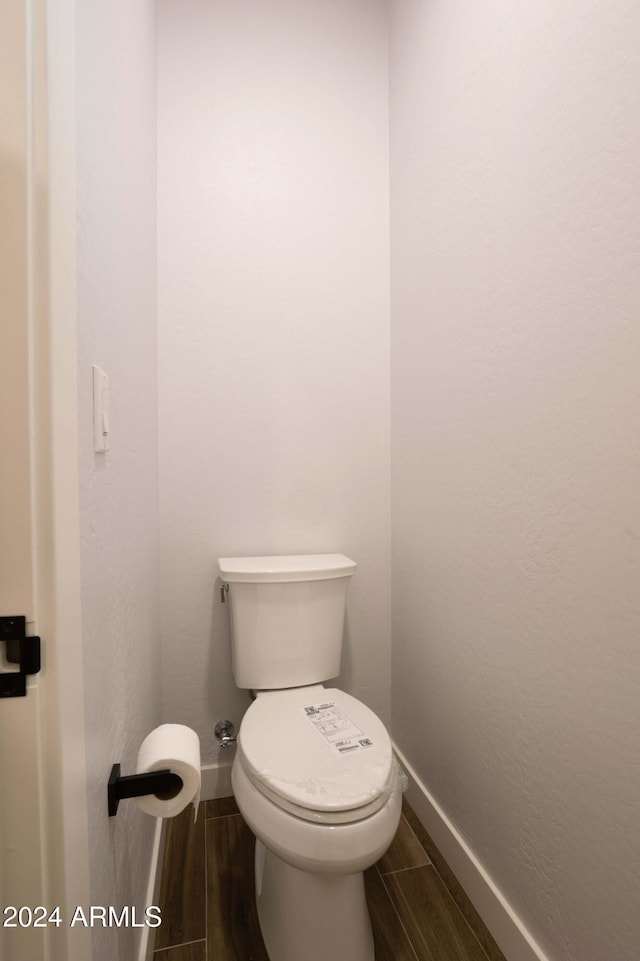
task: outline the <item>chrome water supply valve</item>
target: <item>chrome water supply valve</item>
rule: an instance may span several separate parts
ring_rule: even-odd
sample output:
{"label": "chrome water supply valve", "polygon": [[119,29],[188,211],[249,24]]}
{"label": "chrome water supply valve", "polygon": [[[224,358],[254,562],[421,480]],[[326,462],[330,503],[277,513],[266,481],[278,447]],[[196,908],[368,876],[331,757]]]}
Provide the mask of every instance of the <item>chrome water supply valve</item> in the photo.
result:
{"label": "chrome water supply valve", "polygon": [[220,741],[223,748],[231,746],[235,744],[238,738],[234,735],[235,728],[233,722],[228,720],[218,721],[215,727],[214,732],[216,736]]}

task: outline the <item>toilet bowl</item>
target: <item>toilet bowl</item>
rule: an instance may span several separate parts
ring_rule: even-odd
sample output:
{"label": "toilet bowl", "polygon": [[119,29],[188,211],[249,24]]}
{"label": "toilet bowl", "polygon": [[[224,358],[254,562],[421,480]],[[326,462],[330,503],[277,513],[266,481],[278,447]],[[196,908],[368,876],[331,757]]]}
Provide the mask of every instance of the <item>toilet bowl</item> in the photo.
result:
{"label": "toilet bowl", "polygon": [[375,713],[352,695],[323,683],[340,674],[347,589],[357,564],[341,554],[221,558],[222,600],[229,594],[233,673],[237,686],[256,692],[256,697],[242,719],[232,771],[232,786],[239,810],[256,837],[255,864],[256,905],[263,939],[270,961],[374,961],[372,929],[366,903],[363,872],[387,850],[397,829],[401,812],[402,777],[386,729]]}
{"label": "toilet bowl", "polygon": [[317,685],[285,691],[260,693],[244,717],[238,737],[238,748],[232,771],[232,786],[240,812],[257,838],[255,861],[256,901],[262,934],[270,961],[373,961],[374,955],[370,921],[365,900],[363,872],[387,850],[397,829],[401,811],[402,784],[387,732],[375,714],[355,698],[335,688]]}

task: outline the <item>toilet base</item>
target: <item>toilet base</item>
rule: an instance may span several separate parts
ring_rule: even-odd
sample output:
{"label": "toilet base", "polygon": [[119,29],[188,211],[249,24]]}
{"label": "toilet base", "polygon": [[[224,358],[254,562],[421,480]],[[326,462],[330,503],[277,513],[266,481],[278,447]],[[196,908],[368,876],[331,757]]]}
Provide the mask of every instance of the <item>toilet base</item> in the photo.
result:
{"label": "toilet base", "polygon": [[374,961],[374,946],[370,919],[366,903],[363,874],[326,874],[308,873],[288,864],[256,840],[255,864],[256,901],[261,931],[270,961]]}

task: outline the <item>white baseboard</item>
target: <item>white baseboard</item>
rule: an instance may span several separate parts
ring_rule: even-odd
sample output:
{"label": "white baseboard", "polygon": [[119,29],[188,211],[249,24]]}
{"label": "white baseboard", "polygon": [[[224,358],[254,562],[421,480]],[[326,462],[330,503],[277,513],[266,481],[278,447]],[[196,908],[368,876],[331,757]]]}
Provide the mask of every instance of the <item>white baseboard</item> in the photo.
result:
{"label": "white baseboard", "polygon": [[[231,769],[233,756],[226,762],[203,766],[201,770],[201,801],[230,796],[232,792],[231,785]],[[166,821],[161,818],[157,818],[149,874],[145,906],[157,905],[161,878],[162,853],[163,849]],[[138,961],[152,961],[155,935],[155,928],[142,927],[137,954]]]}
{"label": "white baseboard", "polygon": [[[156,818],[156,823],[145,903],[145,907],[158,904],[158,897],[160,889],[162,857],[162,853],[164,845],[165,821],[161,818]],[[141,934],[138,949],[138,961],[151,961],[153,952],[156,930],[145,926],[141,929]]]}
{"label": "white baseboard", "polygon": [[394,743],[394,749],[399,761],[409,778],[407,800],[418,818],[435,843],[507,959],[511,961],[549,961],[548,956],[541,949],[460,834],[434,799],[402,753]]}
{"label": "white baseboard", "polygon": [[201,770],[201,800],[211,800],[217,798],[227,797],[232,795],[231,780],[231,768],[235,751],[233,748],[226,748],[230,755],[228,761],[203,766]]}

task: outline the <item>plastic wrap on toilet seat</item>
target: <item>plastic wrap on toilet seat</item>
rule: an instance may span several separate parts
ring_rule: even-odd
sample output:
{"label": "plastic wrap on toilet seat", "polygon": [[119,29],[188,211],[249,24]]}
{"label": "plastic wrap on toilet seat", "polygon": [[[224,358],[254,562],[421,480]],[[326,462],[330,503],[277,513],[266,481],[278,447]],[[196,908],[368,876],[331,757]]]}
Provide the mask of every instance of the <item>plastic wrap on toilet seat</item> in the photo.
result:
{"label": "plastic wrap on toilet seat", "polygon": [[315,686],[309,689],[304,688],[271,693],[258,697],[244,717],[238,741],[238,757],[253,784],[276,803],[302,818],[341,823],[368,816],[384,804],[394,783],[396,764],[388,734],[383,724],[372,711],[356,699],[342,691]]}

